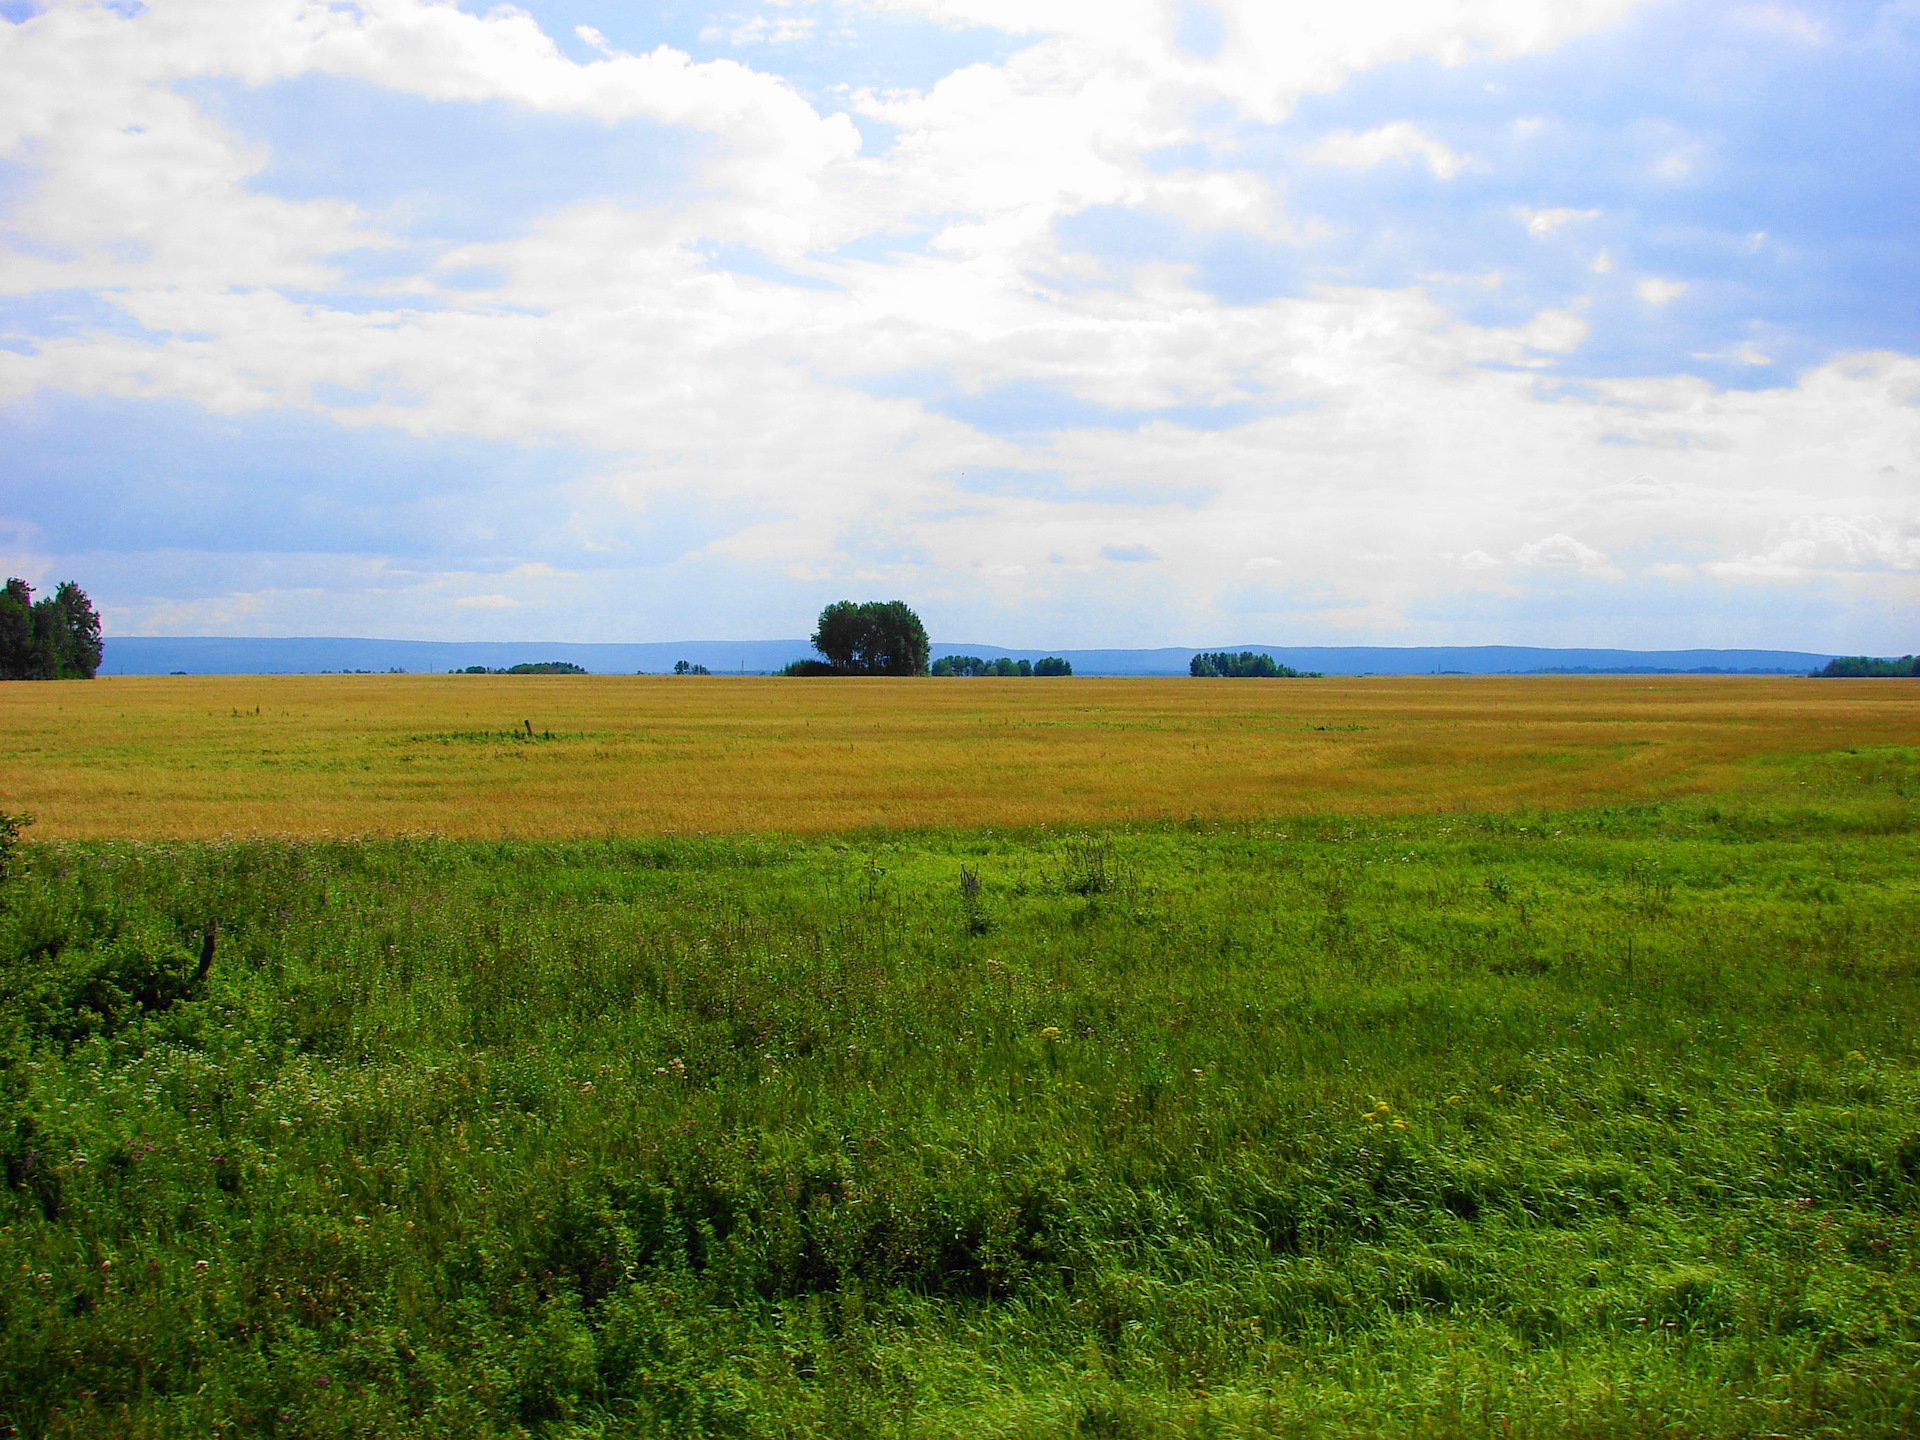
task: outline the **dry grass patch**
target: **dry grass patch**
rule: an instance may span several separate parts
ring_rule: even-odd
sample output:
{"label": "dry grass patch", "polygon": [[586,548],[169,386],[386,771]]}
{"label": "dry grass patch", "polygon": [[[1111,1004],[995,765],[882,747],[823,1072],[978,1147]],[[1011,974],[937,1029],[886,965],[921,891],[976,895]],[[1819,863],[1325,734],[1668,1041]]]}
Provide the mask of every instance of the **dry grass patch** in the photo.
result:
{"label": "dry grass patch", "polygon": [[34,812],[41,837],[210,837],[224,834],[433,832],[465,837],[763,831],[803,833],[883,826],[1098,823],[1140,818],[1576,804],[1697,793],[1736,785],[1769,757],[1855,746],[1920,744],[1920,708],[1908,683],[1732,677],[1400,677],[1289,682],[683,679],[653,677],[281,676],[129,678],[0,686],[0,808]]}

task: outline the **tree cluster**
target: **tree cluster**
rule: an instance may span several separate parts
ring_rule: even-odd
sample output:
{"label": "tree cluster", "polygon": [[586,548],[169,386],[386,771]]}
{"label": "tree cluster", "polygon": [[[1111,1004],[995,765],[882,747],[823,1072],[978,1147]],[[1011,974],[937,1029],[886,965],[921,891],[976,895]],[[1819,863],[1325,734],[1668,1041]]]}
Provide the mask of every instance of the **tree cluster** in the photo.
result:
{"label": "tree cluster", "polygon": [[712,674],[710,669],[704,665],[690,662],[683,659],[675,662],[672,673],[676,675],[688,675],[703,676]]}
{"label": "tree cluster", "polygon": [[1920,677],[1920,662],[1913,654],[1895,659],[1855,656],[1834,658],[1821,670],[1814,673],[1820,678]]}
{"label": "tree cluster", "polygon": [[940,658],[931,664],[931,675],[938,676],[986,677],[1069,676],[1073,673],[1071,663],[1060,657],[1049,656],[1036,661],[1023,659],[1016,661],[1006,657],[990,660],[972,656],[957,655]]}
{"label": "tree cluster", "polygon": [[902,601],[856,603],[842,600],[822,610],[816,632],[810,639],[825,661],[798,661],[786,668],[785,674],[891,675],[909,676],[929,673],[929,641],[919,617]]}
{"label": "tree cluster", "polygon": [[1190,663],[1189,676],[1199,678],[1319,678],[1319,672],[1304,672],[1275,662],[1271,656],[1263,652],[1242,651],[1237,654],[1226,652],[1205,652],[1195,655]]}
{"label": "tree cluster", "polygon": [[0,679],[41,679],[94,678],[103,655],[100,617],[81,588],[71,581],[60,584],[53,595],[35,602],[31,585],[19,578],[8,578],[0,595]]}
{"label": "tree cluster", "polygon": [[493,669],[480,665],[466,667],[458,673],[470,674],[513,675],[542,674],[588,674],[584,668],[571,662],[550,661],[546,662],[524,662],[508,667]]}

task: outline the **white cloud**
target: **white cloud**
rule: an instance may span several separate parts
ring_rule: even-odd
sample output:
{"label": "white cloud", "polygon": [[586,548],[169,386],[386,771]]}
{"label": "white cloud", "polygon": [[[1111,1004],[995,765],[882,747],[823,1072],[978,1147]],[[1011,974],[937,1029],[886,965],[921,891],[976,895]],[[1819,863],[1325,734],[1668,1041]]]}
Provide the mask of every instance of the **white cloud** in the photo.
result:
{"label": "white cloud", "polygon": [[1303,153],[1312,162],[1362,168],[1374,166],[1391,159],[1419,159],[1424,161],[1435,177],[1444,180],[1453,178],[1466,162],[1466,157],[1457,154],[1443,143],[1428,137],[1409,122],[1397,122],[1362,133],[1343,131],[1330,135]]}
{"label": "white cloud", "polygon": [[1563,532],[1521,545],[1511,555],[1515,563],[1529,568],[1572,569],[1592,575],[1618,579],[1622,572],[1609,564],[1605,554]]}
{"label": "white cloud", "polygon": [[[1211,61],[1172,45],[1169,6],[944,0],[895,6],[956,23],[992,23],[1032,38],[1007,60],[959,69],[921,92],[848,95],[847,105],[897,129],[888,146],[866,152],[846,116],[822,115],[788,84],[731,60],[700,63],[668,49],[625,55],[585,35],[601,57],[580,65],[560,54],[524,14],[369,0],[355,11],[289,0],[158,0],[136,21],[63,5],[25,26],[0,26],[0,153],[37,166],[9,224],[32,238],[0,267],[0,289],[113,287],[116,304],[165,335],[75,333],[0,352],[0,400],[43,390],[187,400],[229,415],[278,407],[319,410],[347,424],[512,443],[554,438],[607,458],[573,504],[584,549],[619,543],[674,497],[698,496],[738,526],[692,543],[689,563],[750,567],[771,583],[818,587],[848,573],[876,586],[920,587],[959,613],[1067,618],[1091,640],[1164,637],[1210,611],[1227,586],[1285,568],[1341,624],[1388,631],[1437,593],[1535,584],[1541,572],[1617,577],[1613,555],[1731,555],[1714,576],[1804,575],[1824,566],[1889,605],[1919,594],[1909,538],[1920,521],[1916,498],[1879,468],[1920,451],[1916,361],[1853,356],[1770,390],[1719,392],[1700,380],[1662,375],[1555,389],[1542,362],[1582,343],[1587,320],[1558,304],[1511,324],[1467,324],[1421,290],[1328,285],[1234,304],[1179,265],[1100,263],[1062,249],[1062,220],[1100,206],[1159,210],[1188,222],[1285,240],[1281,190],[1233,160],[1167,172],[1156,157],[1209,136],[1208,104],[1254,120],[1365,68],[1421,55],[1457,65],[1478,53],[1518,55],[1612,22],[1627,4],[1357,5],[1337,9],[1226,3],[1226,41]],[[369,313],[295,297],[339,282],[335,255],[401,240],[351,204],[282,200],[253,187],[270,156],[225,131],[180,83],[208,72],[254,83],[318,70],[441,99],[505,100],[538,111],[602,118],[645,116],[702,136],[687,187],[657,196],[582,203],[533,219],[520,234],[457,248],[441,272],[493,270],[501,278],[480,291],[438,287],[430,276],[387,286],[418,306]],[[947,376],[971,400],[1022,386],[1117,412],[1118,418],[1045,434],[996,433],[872,381],[875,376]],[[1336,137],[1334,164],[1397,158],[1455,175],[1465,159],[1405,124]],[[710,261],[714,243],[754,246],[834,289],[811,289],[727,272]],[[437,575],[418,583],[443,611],[515,604],[511,595],[461,594]],[[899,253],[849,259],[834,247],[874,235],[907,236]],[[957,490],[960,471],[1039,477],[1001,490]],[[1522,212],[1531,233],[1548,236],[1594,212]],[[1241,407],[1233,424],[1184,423],[1177,407]],[[1794,517],[1842,512],[1868,546]],[[1684,282],[1644,279],[1638,293],[1653,305],[1684,293]],[[459,578],[459,590],[516,590],[496,573]],[[1632,463],[1658,463],[1658,482],[1613,483]]]}
{"label": "white cloud", "polygon": [[1597,209],[1574,209],[1562,207],[1543,210],[1521,207],[1520,214],[1530,234],[1541,238],[1552,234],[1570,221],[1596,219],[1600,213]]}
{"label": "white cloud", "polygon": [[724,38],[732,45],[739,46],[761,43],[784,44],[812,38],[816,22],[813,16],[782,15],[778,16],[756,15],[746,22],[729,30],[718,27],[710,27],[701,33],[701,40],[712,40]]}
{"label": "white cloud", "polygon": [[1768,547],[1732,560],[1705,564],[1701,568],[1711,574],[1736,579],[1787,579],[1822,572],[1891,571],[1920,574],[1920,523],[1895,524],[1875,515],[1827,515],[1798,516],[1775,532]]}
{"label": "white cloud", "polygon": [[1702,360],[1720,360],[1750,366],[1762,366],[1774,363],[1772,358],[1760,351],[1750,342],[1743,342],[1738,345],[1722,351],[1694,352],[1691,358]]}
{"label": "white cloud", "polygon": [[1636,283],[1636,293],[1642,301],[1655,306],[1663,306],[1685,294],[1689,288],[1688,283],[1655,277],[1646,277]]}

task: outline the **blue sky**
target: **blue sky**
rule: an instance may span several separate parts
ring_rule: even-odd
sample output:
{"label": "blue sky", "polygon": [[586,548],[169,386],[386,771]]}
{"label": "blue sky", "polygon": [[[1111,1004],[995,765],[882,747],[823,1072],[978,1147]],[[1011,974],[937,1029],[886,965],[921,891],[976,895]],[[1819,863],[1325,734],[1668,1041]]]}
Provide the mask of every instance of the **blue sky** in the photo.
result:
{"label": "blue sky", "polygon": [[799,635],[829,599],[904,596],[943,640],[1039,646],[1270,643],[1505,643],[1911,651],[1920,573],[1920,3],[1761,4],[1578,0],[1318,5],[1142,0],[808,0],[728,6],[565,0],[514,7],[419,0],[162,0],[117,4],[0,2],[0,565],[39,584],[80,579],[117,633],[659,640]]}

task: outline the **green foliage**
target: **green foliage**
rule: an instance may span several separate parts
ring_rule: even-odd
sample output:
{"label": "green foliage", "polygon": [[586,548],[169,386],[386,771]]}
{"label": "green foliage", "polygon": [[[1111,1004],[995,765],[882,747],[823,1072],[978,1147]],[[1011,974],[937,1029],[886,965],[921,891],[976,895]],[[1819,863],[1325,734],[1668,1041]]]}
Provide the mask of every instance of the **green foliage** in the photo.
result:
{"label": "green foliage", "polygon": [[508,667],[491,669],[481,665],[466,667],[458,673],[488,675],[551,675],[555,674],[582,675],[589,673],[582,667],[571,662],[551,661],[547,662],[524,662]]}
{"label": "green foliage", "polygon": [[1047,657],[1037,661],[1004,657],[989,660],[977,656],[953,655],[933,661],[930,672],[936,676],[977,677],[1022,677],[1072,674],[1071,663],[1058,657]]}
{"label": "green foliage", "polygon": [[72,581],[60,583],[53,595],[34,602],[31,588],[24,580],[9,577],[0,591],[0,679],[47,679],[94,678],[103,655],[100,617],[83,590]]}
{"label": "green foliage", "polygon": [[672,669],[675,675],[687,675],[704,676],[712,674],[710,669],[703,665],[694,663],[684,660],[678,660]]}
{"label": "green foliage", "polygon": [[1237,654],[1226,652],[1205,652],[1195,655],[1190,662],[1190,675],[1197,678],[1319,678],[1319,672],[1302,672],[1289,666],[1277,664],[1270,655],[1263,652],[1242,651]]}
{"label": "green foliage", "polygon": [[809,659],[797,659],[781,669],[778,673],[784,676],[797,677],[827,676],[837,673],[832,665],[825,661]]}
{"label": "green foliage", "polygon": [[[0,1426],[24,1434],[375,1436],[1911,1435],[1920,1416],[1920,848],[1913,753],[1863,750],[1782,767],[1774,797],[1543,813],[1166,825],[1100,831],[506,843],[28,844],[0,899]],[[217,918],[219,962],[193,961]]]}
{"label": "green foliage", "polygon": [[1913,654],[1896,659],[1890,659],[1862,656],[1840,657],[1830,660],[1823,669],[1815,673],[1818,678],[1909,677],[1920,675],[1920,663]]}
{"label": "green foliage", "polygon": [[925,675],[929,671],[927,634],[919,618],[903,601],[861,603],[843,601],[830,604],[821,612],[812,643],[836,673],[872,675]]}

